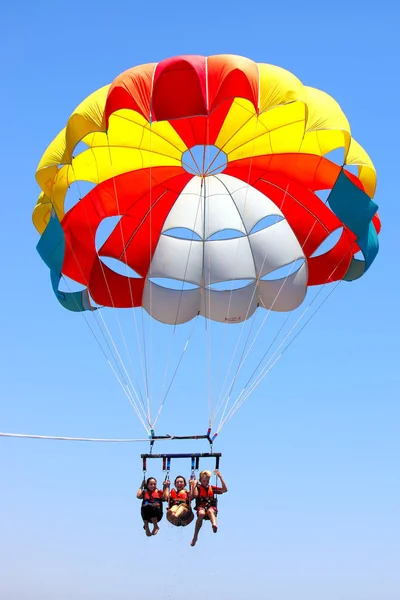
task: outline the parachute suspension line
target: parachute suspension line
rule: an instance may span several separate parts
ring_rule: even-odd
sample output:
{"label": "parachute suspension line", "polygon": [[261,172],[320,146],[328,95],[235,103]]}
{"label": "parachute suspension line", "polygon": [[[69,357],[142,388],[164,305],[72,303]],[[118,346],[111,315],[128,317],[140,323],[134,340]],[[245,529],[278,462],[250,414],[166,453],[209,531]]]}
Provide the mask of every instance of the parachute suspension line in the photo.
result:
{"label": "parachute suspension line", "polygon": [[[243,353],[238,368],[230,389],[225,407],[226,410],[231,395],[232,389],[238,374],[246,361],[248,356],[267,320],[286,282],[287,278],[291,275],[294,265],[292,265],[288,273],[284,279],[281,286],[278,291],[270,308],[265,316],[263,321],[246,354],[243,359]],[[276,340],[290,318],[291,318],[292,312],[290,312],[283,324],[279,329],[269,346],[267,352],[271,349]],[[314,221],[307,236],[303,243],[302,248],[303,249],[315,226],[316,222]],[[288,187],[284,190],[278,186],[275,186],[285,192],[283,197],[282,207],[287,195],[292,196],[288,191]],[[248,337],[245,348],[246,348],[248,342],[249,336]],[[266,257],[265,255],[263,263],[264,264]],[[222,415],[220,423],[223,419]]]}
{"label": "parachute suspension line", "polygon": [[[297,326],[325,288],[327,284],[344,259],[344,255],[329,275],[314,297],[308,305],[270,358],[248,390],[246,391],[247,387],[269,351],[269,347],[260,361],[232,406],[228,414],[225,418],[223,422],[220,422],[217,433],[221,430],[223,426],[233,415],[259,384],[278,361],[322,306],[337,288],[341,280],[338,281],[312,314],[292,339],[274,361],[273,360],[281,348]],[[273,361],[272,365],[269,364]]]}
{"label": "parachute suspension line", "polygon": [[133,407],[139,419],[143,425],[147,433],[150,434],[150,429],[146,427],[145,421],[142,416],[140,412],[137,408],[135,403],[132,400],[132,395],[128,386],[124,387],[110,362],[110,366],[113,371],[125,394],[127,395],[128,399]]}
{"label": "parachute suspension line", "polygon": [[[227,380],[232,367],[246,322],[248,318],[249,311],[255,294],[257,292],[257,288],[255,287],[244,319],[241,327],[241,331],[231,358],[217,402],[214,412],[211,416],[210,421],[210,426],[213,423],[221,407],[223,401],[222,398]],[[245,193],[244,212],[246,210],[251,174],[253,163],[253,158],[255,143],[255,135],[253,135],[252,149],[247,178],[247,184]],[[224,351],[227,329],[229,324],[227,320],[224,328],[218,365],[217,382],[219,379]],[[232,288],[229,295],[227,319],[229,320],[233,292]],[[256,116],[254,134],[256,133],[258,126],[258,113]],[[239,217],[243,224],[244,230],[247,231],[240,212],[237,208]],[[250,332],[253,326],[255,318],[255,312],[254,312],[250,329]],[[239,249],[239,245],[238,243],[236,254],[236,262],[238,258]],[[226,189],[228,194],[231,195],[227,187],[221,182]],[[231,198],[237,209],[236,204],[232,196]]]}
{"label": "parachute suspension line", "polygon": [[[138,397],[134,384],[132,382],[128,372],[121,357],[117,347],[116,346],[112,336],[109,330],[101,312],[102,311],[99,311],[100,317],[102,321],[104,328],[107,332],[108,334],[114,349],[119,359],[128,380],[137,397]],[[141,404],[142,410],[143,408],[144,416],[146,417],[145,409],[143,404]],[[148,424],[151,429],[151,425],[149,421]]]}
{"label": "parachute suspension line", "polygon": [[203,221],[204,225],[203,236],[203,271],[205,276],[204,287],[206,310],[205,326],[206,340],[206,369],[207,395],[209,422],[210,426],[213,396],[212,349],[212,333],[213,325],[210,317],[212,313],[211,300],[211,254],[208,255],[208,265],[204,264],[206,255],[205,251],[207,241],[206,236],[210,229],[210,210],[208,210],[207,198],[208,182],[208,167],[207,170],[207,176],[205,176],[205,166],[208,162],[207,152],[209,152],[209,121],[207,116],[205,125],[206,127],[205,135],[206,143],[203,149],[203,161],[202,172],[204,176],[202,181],[203,209]]}
{"label": "parachute suspension line", "polygon": [[[223,384],[221,387],[220,393],[213,417],[212,422],[214,421],[219,411],[226,396],[223,396],[226,383],[233,365],[242,336],[244,329],[247,325],[247,321],[250,308],[254,298],[255,293],[257,292],[257,288],[255,287],[250,300],[249,305],[242,323],[240,333],[235,346],[225,377]],[[256,311],[254,311],[246,342],[246,345],[251,334],[255,320]],[[232,291],[229,298],[228,311],[228,316],[229,318],[231,302]],[[223,342],[225,341],[226,333],[228,324],[226,322],[224,330]],[[248,188],[246,188],[245,205],[246,206],[248,192]],[[222,358],[222,349],[221,347],[220,365]],[[264,258],[263,264],[264,264],[266,256]],[[249,179],[250,177],[250,169],[249,171]]]}
{"label": "parachute suspension line", "polygon": [[[124,379],[124,375],[121,371],[120,365],[116,359],[111,347],[97,319],[97,315],[94,311],[93,315],[95,320],[100,331],[117,368],[120,373],[119,377],[116,370],[91,326],[87,317],[83,310],[81,313],[86,323],[95,339],[109,366],[120,386],[127,398],[147,433],[149,434],[150,430],[147,426],[140,412],[138,405],[136,401],[139,401],[136,390],[131,382],[133,390],[136,395],[136,400],[132,394],[131,390]],[[64,279],[66,286],[71,290],[67,281]],[[120,358],[121,363],[126,373],[126,370]]]}
{"label": "parachute suspension line", "polygon": [[[144,377],[144,381],[148,410],[148,417],[151,429],[153,426],[151,419],[150,395],[149,392],[148,371],[147,358],[146,330],[144,319],[145,315],[143,309],[141,312],[141,323],[143,346],[143,355]],[[151,290],[150,295],[151,297]]]}
{"label": "parachute suspension line", "polygon": [[[221,342],[216,379],[217,383],[220,379],[220,377],[223,355],[224,357],[224,352],[228,322],[230,314],[231,304],[233,291],[233,283],[232,285],[229,295],[227,315],[224,328]],[[228,374],[227,374],[221,389],[219,397],[216,404],[216,408],[212,412],[212,402],[209,402],[209,409],[210,415],[209,422],[210,428],[212,425],[215,417],[218,412],[218,408],[223,389],[225,385]],[[215,156],[208,167],[209,175],[213,174],[215,170],[218,171],[218,165],[214,170],[210,170],[211,167],[221,153],[222,149],[219,149]],[[252,158],[251,158],[249,167],[248,180],[249,182],[251,172],[252,162]],[[220,179],[216,177],[225,188],[229,196],[233,199],[229,191]],[[247,200],[248,188],[246,188],[245,202],[243,206],[246,206]],[[238,243],[236,253],[236,261],[237,261],[239,249],[239,245]],[[253,151],[254,149],[254,139],[253,141]],[[236,279],[232,280],[234,284]],[[239,217],[241,218],[240,212]]]}
{"label": "parachute suspension line", "polygon": [[[136,313],[133,298],[132,286],[128,270],[128,266],[125,255],[125,260],[122,260],[125,264],[126,275],[128,282],[130,296],[134,321],[134,325],[139,353],[146,397],[147,411],[143,404],[143,410],[150,428],[151,430],[151,418],[147,380],[147,373],[143,374],[143,363],[141,355],[140,340],[139,341]],[[123,216],[121,212],[118,192],[116,183],[111,150],[107,129],[106,133],[108,150],[115,198],[117,206],[118,215]],[[119,328],[126,352],[128,356],[131,368],[136,378],[135,370],[129,349],[118,316],[116,315]],[[118,224],[119,226],[122,243],[122,249],[120,257],[121,260],[128,247],[130,240],[126,242],[122,225],[121,217]],[[111,297],[110,289],[109,291],[110,297]]]}
{"label": "parachute suspension line", "polygon": [[[144,388],[146,395],[147,402],[147,420],[151,428],[151,422],[150,407],[148,399],[148,394],[146,382],[146,375],[144,362],[143,358],[142,347],[140,340],[139,330],[136,316],[136,312],[133,307],[134,323],[138,351],[141,368],[142,376],[144,384]],[[144,406],[144,401],[142,405]],[[145,407],[144,410],[146,411]],[[142,312],[143,315],[143,311]]]}
{"label": "parachute suspension line", "polygon": [[[124,262],[128,281],[130,299],[131,299],[134,327],[139,355],[141,369],[146,399],[146,409],[143,404],[143,409],[146,415],[146,418],[151,430],[151,417],[149,397],[147,381],[147,372],[143,360],[138,326],[136,316],[136,311],[134,306],[133,297],[132,286],[128,271],[128,265],[125,258]],[[110,160],[111,169],[114,188],[114,192],[117,205],[118,213],[122,217],[119,200],[118,192],[115,180],[110,144],[107,143]],[[121,259],[129,244],[130,240],[125,241],[121,218],[118,223],[119,225],[122,242],[122,246]],[[135,371],[129,350],[124,336],[120,327],[125,348],[129,357],[129,361],[134,374]],[[108,142],[109,142],[108,131],[106,133]]]}
{"label": "parachute suspension line", "polygon": [[[194,239],[194,230],[200,205],[200,201],[199,203],[196,214],[192,237],[185,268],[179,299],[173,330],[169,346],[168,357],[164,374],[161,392],[161,398],[159,407],[151,428],[154,428],[160,416],[165,403],[180,366],[189,343],[192,336],[197,322],[196,318],[188,338],[184,346],[170,382],[164,395],[165,384],[167,380],[173,348],[176,337],[176,328],[183,296],[184,284],[189,263],[190,255]],[[152,205],[152,192],[151,171],[152,167],[151,160],[152,136],[152,121],[150,117],[150,170],[149,168],[150,177],[150,252],[152,247],[152,213],[151,209]],[[152,286],[150,286],[150,312],[152,312]],[[149,340],[151,345],[150,354],[152,360],[152,335]],[[191,150],[190,153],[196,166],[198,166]],[[143,333],[144,341],[145,337]],[[151,328],[151,320],[150,325]],[[151,368],[152,371],[152,363]]]}
{"label": "parachute suspension line", "polygon": [[[303,318],[319,294],[326,284],[326,282],[321,288],[321,289],[306,308],[270,358],[257,377],[257,378],[251,385],[247,391],[242,391],[240,395],[235,402],[226,416],[223,422],[218,427],[217,433],[219,433],[228,420],[233,416],[264,378],[276,364],[307,325],[337,288],[341,281],[340,279],[329,293],[317,307],[315,310],[280,353],[278,354],[279,351],[294,330]],[[253,377],[255,372],[259,368],[260,362],[247,382],[244,388],[245,389]],[[263,357],[260,363],[265,357],[265,353]]]}
{"label": "parachute suspension line", "polygon": [[[230,400],[235,382],[251,351],[257,339],[265,325],[282,290],[288,278],[291,274],[295,265],[292,264],[277,293],[270,307],[267,311],[262,323],[254,337],[247,351],[247,348],[250,338],[255,320],[254,319],[247,336],[239,362],[235,373],[231,383],[224,397],[225,405],[223,413],[220,420],[222,422]],[[272,347],[280,332],[283,328],[290,317],[291,313],[289,315],[270,344],[268,350]],[[288,192],[288,186],[285,191],[282,203],[282,208]],[[234,353],[235,356],[243,331],[243,327]],[[261,269],[262,271],[267,255],[265,253]],[[311,233],[312,229],[311,230],[307,237],[306,242]],[[273,230],[272,235],[273,235],[275,230]],[[313,224],[312,228],[316,226]]]}
{"label": "parachute suspension line", "polygon": [[[250,348],[243,361],[243,351],[238,367],[237,371],[231,386],[229,392],[223,415],[222,415],[220,423],[222,422],[225,411],[226,410],[235,380],[247,357],[259,333],[263,327],[267,318],[269,315],[274,305],[272,305],[267,314]],[[279,329],[272,341],[267,349],[267,354],[271,348],[281,332],[284,328],[291,316],[290,312],[283,324]],[[303,242],[303,247],[312,231],[315,224],[314,222],[304,243]],[[305,131],[303,131],[302,139],[299,145],[298,151],[300,151],[301,145],[304,139]],[[244,351],[247,346],[252,327],[251,328],[244,347]],[[282,203],[282,207],[288,191],[288,187],[287,185],[285,192],[284,198]],[[278,293],[273,303],[274,304],[281,291],[282,287],[278,291]],[[283,286],[286,281],[287,277],[286,277],[283,283]],[[292,269],[289,270],[288,277],[290,274]],[[263,264],[264,264],[266,256],[264,258]],[[237,347],[236,348],[234,354],[235,356]],[[242,330],[240,336],[240,338],[242,334]],[[327,204],[327,201],[324,203]],[[254,319],[252,324],[253,326]],[[225,382],[223,387],[224,389]],[[230,372],[230,366],[229,369]]]}
{"label": "parachute suspension line", "polygon": [[[82,311],[81,313],[84,319],[109,365],[119,383],[127,396],[136,413],[138,408],[134,397],[126,382],[124,387],[121,381],[124,377],[123,373],[113,352],[105,337],[97,318],[97,311],[93,311],[92,313],[110,353],[120,373],[120,379],[117,375],[115,370],[99,340],[89,322],[86,315]],[[73,248],[67,238],[67,241],[75,261],[84,278],[84,275]],[[73,165],[71,162],[71,167],[77,184],[79,197],[83,198],[79,187],[79,181],[76,177]],[[136,395],[138,404],[140,405],[140,399],[134,387],[133,390]],[[94,240],[94,235],[89,222],[87,219],[90,230]],[[68,288],[70,289],[69,285],[64,276],[63,279]],[[142,422],[147,433],[148,431],[146,425]],[[52,202],[53,210],[54,206]]]}
{"label": "parachute suspension line", "polygon": [[[212,355],[211,332],[211,324],[208,318],[205,319],[206,335],[206,359],[207,381],[207,393],[208,405],[209,421],[209,425],[211,425],[212,398]],[[210,301],[210,293],[209,295],[209,301]],[[211,303],[209,302],[209,306]]]}
{"label": "parachute suspension line", "polygon": [[178,371],[181,363],[183,359],[184,354],[186,351],[195,329],[198,321],[198,315],[194,320],[192,328],[189,336],[185,344],[178,362],[173,375],[169,384],[158,411],[156,417],[154,421],[153,428],[156,424],[163,408],[166,400],[169,393]]}
{"label": "parachute suspension line", "polygon": [[[143,410],[143,414],[146,416],[143,400],[140,393],[140,388],[138,384],[130,353],[127,345],[126,340],[117,311],[115,310],[115,314],[119,330],[124,344],[136,383],[137,387],[139,391],[137,391],[130,378],[124,363],[118,351],[112,335],[107,327],[105,327],[106,330],[109,338],[116,352],[118,358],[123,369],[127,376],[134,393],[136,396],[138,404]],[[102,273],[113,308],[115,309],[115,306],[104,268],[96,247],[96,255],[97,255]],[[118,213],[120,214],[119,200],[113,172],[112,158],[110,148],[108,143],[109,157],[115,196]],[[92,229],[85,207],[86,220],[93,239],[95,245],[95,233]],[[80,198],[82,198],[82,196],[78,180],[72,164],[72,169],[77,185]],[[97,315],[95,311],[94,316],[101,330],[101,327],[97,319]],[[101,317],[104,327],[105,325],[105,321],[100,311]],[[120,222],[121,234],[123,240],[122,224]],[[118,364],[114,354],[113,356],[115,363]],[[95,163],[96,161],[96,157],[93,151]],[[74,253],[75,261],[78,262]],[[108,133],[106,133],[107,139],[108,141]],[[78,265],[81,271],[82,272],[80,265]],[[123,380],[124,378],[120,370]]]}
{"label": "parachute suspension line", "polygon": [[[249,339],[249,335],[247,338],[244,350],[234,378],[228,393],[227,394],[227,400],[225,406],[224,412],[220,420],[220,425],[224,421],[224,417],[231,395],[233,387],[239,373],[247,359],[259,335],[264,327],[267,320],[270,315],[275,304],[289,276],[291,275],[294,265],[293,263],[277,293],[270,308],[264,318],[262,323],[251,344],[245,356],[243,356]],[[278,331],[264,354],[263,360],[277,339],[292,315],[292,311],[291,311]],[[316,220],[312,225],[308,234],[302,245],[302,249],[303,249],[309,238],[316,224]],[[284,191],[280,186],[275,186],[279,189],[284,192],[282,207],[287,196],[292,196],[288,191],[288,185]],[[239,395],[240,396],[244,391],[244,387]],[[337,269],[339,265],[337,265],[333,272]],[[266,254],[263,263],[264,265],[266,258]]]}
{"label": "parachute suspension line", "polygon": [[[152,157],[153,139],[152,118],[150,113],[149,124],[150,129],[149,148],[149,222],[150,233],[149,256],[149,266],[151,265],[152,257],[152,249],[153,233],[152,229],[153,217],[153,205],[152,172]],[[148,380],[149,372],[147,369],[146,373],[149,407],[151,402],[153,399],[153,333],[154,331],[152,317],[149,320],[149,341],[150,383]],[[149,302],[150,300],[150,315],[153,315],[153,298],[152,287],[150,284]],[[155,428],[153,422],[151,429]],[[142,319],[142,323],[144,323],[144,319]],[[150,407],[149,409],[149,415],[150,413]]]}
{"label": "parachute suspension line", "polygon": [[211,323],[210,319],[211,311],[211,283],[210,279],[211,267],[211,258],[209,254],[209,264],[205,265],[206,234],[209,230],[209,218],[210,212],[207,208],[207,178],[205,175],[205,166],[207,163],[207,153],[209,146],[209,116],[205,120],[205,131],[204,133],[205,143],[203,147],[202,166],[202,179],[200,192],[203,199],[203,280],[205,300],[205,309],[206,357],[206,369],[207,395],[209,422],[211,417],[212,397],[212,371],[211,367],[212,359],[211,330]]}
{"label": "parachute suspension line", "polygon": [[198,204],[194,220],[192,231],[192,236],[190,242],[190,247],[186,261],[184,273],[175,320],[172,334],[169,346],[168,357],[164,374],[161,395],[160,407],[157,414],[156,419],[153,425],[155,425],[177,373],[183,357],[193,333],[194,329],[198,319],[198,315],[196,316],[194,325],[184,346],[173,375],[172,379],[169,384],[166,393],[164,397],[164,391],[170,365],[173,348],[176,336],[176,330],[184,289],[184,283],[186,280],[186,276],[194,240],[195,229],[199,214],[202,198],[201,191],[200,191]]}

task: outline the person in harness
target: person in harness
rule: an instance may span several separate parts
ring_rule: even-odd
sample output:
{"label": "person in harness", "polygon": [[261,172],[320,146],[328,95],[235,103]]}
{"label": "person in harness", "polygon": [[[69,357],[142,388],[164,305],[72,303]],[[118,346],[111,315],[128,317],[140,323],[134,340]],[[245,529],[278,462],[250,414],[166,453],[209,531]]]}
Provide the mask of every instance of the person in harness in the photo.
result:
{"label": "person in harness", "polygon": [[228,491],[227,487],[221,475],[220,471],[217,469],[213,472],[221,481],[222,486],[220,487],[210,485],[211,472],[207,470],[201,472],[199,477],[200,481],[200,485],[194,479],[194,484],[192,490],[192,495],[196,502],[195,507],[197,514],[194,535],[190,545],[195,546],[197,542],[199,532],[202,526],[204,520],[210,520],[213,532],[216,533],[218,529],[217,526],[217,496]]}
{"label": "person in harness", "polygon": [[[143,528],[147,536],[149,537],[158,533],[159,529],[158,522],[162,519],[163,511],[162,502],[166,501],[167,489],[167,482],[164,482],[163,492],[157,489],[157,480],[153,477],[149,477],[147,481],[143,480],[142,484],[137,493],[137,498],[142,500],[141,515],[144,523]],[[152,532],[150,531],[149,524],[151,522],[153,526]]]}
{"label": "person in harness", "polygon": [[186,490],[186,479],[182,476],[176,476],[174,483],[175,488],[173,488],[170,492],[168,486],[166,490],[166,499],[168,503],[167,520],[172,524],[176,526],[185,526],[192,522],[194,515],[191,506],[191,493]]}

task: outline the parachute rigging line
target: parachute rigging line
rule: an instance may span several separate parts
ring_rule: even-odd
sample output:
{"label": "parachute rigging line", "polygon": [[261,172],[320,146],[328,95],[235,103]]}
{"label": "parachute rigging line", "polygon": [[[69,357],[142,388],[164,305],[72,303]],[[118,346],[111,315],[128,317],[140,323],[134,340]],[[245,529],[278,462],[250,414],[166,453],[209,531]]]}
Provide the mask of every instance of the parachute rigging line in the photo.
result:
{"label": "parachute rigging line", "polygon": [[320,293],[325,288],[322,286],[316,295],[305,309],[289,332],[270,358],[257,377],[256,381],[251,384],[250,389],[246,392],[245,390],[267,354],[271,346],[268,348],[266,352],[237,398],[223,421],[221,420],[217,430],[218,434],[226,423],[237,411],[270,371],[276,364],[302,331],[337,288],[341,281],[340,279],[334,286],[305,323],[293,337],[279,355],[273,360],[276,355],[303,318]]}
{"label": "parachute rigging line", "polygon": [[[115,178],[115,171],[113,165],[111,149],[109,142],[108,129],[106,135],[108,143],[107,144],[112,175],[112,179],[118,214],[122,217],[118,193]],[[149,394],[148,386],[147,367],[145,366],[143,374],[143,361],[141,360],[142,371],[144,382],[147,406],[147,421],[151,430],[151,416]],[[114,311],[116,314],[118,325],[133,373],[135,373],[135,371],[129,350],[118,316],[117,311]],[[122,223],[120,218],[118,223],[120,231],[122,242],[121,259],[126,247]],[[129,276],[127,263],[124,260],[131,301],[133,305],[133,295],[131,281]],[[134,320],[135,332],[138,331],[137,326],[135,309],[132,308]],[[114,307],[115,308],[110,289],[107,283],[107,289]],[[137,338],[138,348],[140,348],[140,341],[138,335]],[[146,352],[144,352],[144,361],[146,361]],[[103,275],[105,278],[104,270],[102,266]],[[144,412],[146,413],[146,410],[143,405]],[[139,354],[141,358],[141,353],[139,350]]]}
{"label": "parachute rigging line", "polygon": [[[194,319],[194,324],[190,332],[187,340],[183,347],[180,357],[177,364],[172,378],[164,396],[165,383],[167,378],[173,346],[175,341],[178,318],[183,296],[184,286],[193,245],[195,232],[195,228],[199,213],[202,197],[200,188],[199,199],[194,219],[191,238],[190,241],[190,245],[185,264],[184,274],[183,276],[180,293],[173,330],[170,342],[167,362],[162,386],[160,406],[153,425],[155,426],[161,413],[167,397],[177,374],[185,352],[191,339],[198,320],[198,314]],[[189,153],[193,156],[192,152]],[[197,165],[196,160],[195,163]]]}
{"label": "parachute rigging line", "polygon": [[[294,325],[263,368],[256,381],[252,384],[246,393],[246,388],[257,371],[281,332],[292,315],[290,312],[287,317],[256,367],[251,376],[239,394],[231,408],[226,418],[222,415],[217,431],[218,434],[224,425],[235,413],[260,383],[297,337],[311,319],[335,290],[340,282],[340,278],[331,291],[317,308],[311,316],[296,334],[283,351],[273,362],[271,366],[267,368],[279,350],[286,341],[302,319],[312,304],[314,303],[344,259],[344,255],[329,275],[324,283]],[[265,322],[271,311],[269,310],[255,338],[252,343],[253,345],[265,323]],[[316,220],[312,226],[310,231],[303,245],[303,248],[313,229],[315,226]],[[245,358],[246,359],[251,349],[251,346]],[[278,296],[283,286],[282,285],[277,295]],[[327,205],[328,199],[325,202]]]}
{"label": "parachute rigging line", "polygon": [[[83,318],[107,362],[116,379],[131,405],[147,433],[150,434],[150,430],[146,425],[143,419],[138,406],[126,381],[123,373],[120,364],[116,359],[112,349],[104,333],[103,329],[97,319],[96,311],[93,311],[93,316],[97,324],[110,353],[114,361],[116,368],[114,367],[93,329],[90,324],[88,319],[84,312],[81,313]],[[113,344],[112,337],[105,324],[103,319],[102,319],[106,330]],[[67,280],[63,277],[66,286],[71,289]],[[121,358],[120,360],[123,368],[129,378]],[[120,371],[120,376],[117,375],[116,367]],[[134,393],[136,393],[135,387],[133,389]]]}
{"label": "parachute rigging line", "polygon": [[[228,368],[216,405],[213,415],[212,413],[210,404],[210,410],[209,421],[211,427],[219,410],[219,405],[222,393],[232,365],[235,357],[237,348],[240,341],[244,326],[247,320],[251,304],[253,300],[256,290],[255,288],[251,297],[241,329],[241,331],[235,348],[233,352],[231,361]],[[217,381],[219,378],[220,369],[222,362],[223,352],[225,344],[226,334],[229,323],[233,292],[233,285],[237,280],[234,278],[229,296],[227,315],[227,319],[225,323],[221,345],[220,352]],[[248,199],[248,195],[250,187],[250,180],[253,163],[253,159],[252,155],[249,164],[247,178],[247,185],[245,189],[245,196],[243,213],[245,213]],[[221,183],[231,197],[236,208],[240,219],[246,232],[246,228],[242,216],[229,190],[222,180]],[[221,147],[211,163],[212,164],[222,152],[229,140]],[[256,115],[254,133],[256,132],[258,125],[258,115]],[[255,145],[255,137],[253,134],[252,149],[252,154],[253,156]],[[236,261],[238,260],[239,248],[239,244],[237,244],[236,255]],[[250,332],[255,319],[255,311],[254,313],[250,330]],[[246,123],[246,124],[251,120],[251,116]],[[217,177],[220,182],[221,180]]]}
{"label": "parachute rigging line", "polygon": [[[241,356],[231,383],[223,398],[222,399],[223,388],[222,388],[219,402],[216,411],[215,418],[224,400],[225,404],[220,423],[222,422],[230,400],[234,385],[240,372],[246,361],[258,337],[263,329],[282,290],[285,284],[292,272],[295,264],[293,262],[279,289],[273,301],[270,309],[268,309],[262,323],[259,328],[254,337],[247,352],[246,351],[250,338],[255,320],[255,313],[242,351]],[[268,347],[267,352],[269,351],[277,339],[279,335],[292,315],[290,311],[283,324],[279,329],[277,333]],[[229,372],[232,365],[241,339],[245,322],[244,322],[239,336],[229,368]],[[265,254],[263,264],[267,258]],[[225,384],[227,377],[224,383]]]}
{"label": "parachute rigging line", "polygon": [[[145,420],[146,415],[142,399],[131,380],[123,360],[117,348],[116,344],[110,331],[106,324],[100,309],[99,310],[101,320],[114,350],[111,353],[122,378],[128,391],[126,394],[130,402],[148,434],[152,424],[148,421],[149,428],[147,428],[140,413],[139,406],[143,411]],[[101,259],[96,248],[96,254],[99,259],[100,266],[103,276],[111,301],[114,307],[114,302]],[[133,367],[129,351],[119,318],[118,317],[118,312],[114,311],[120,332],[125,345],[132,368]],[[95,235],[92,229],[85,206],[85,212],[86,220],[94,242],[95,242]],[[73,163],[71,166],[77,185],[80,199],[82,196],[79,184],[79,180],[76,176]],[[70,245],[71,251],[74,257],[76,264],[82,273],[82,270],[73,248]],[[93,315],[105,338],[103,330],[97,319],[97,311],[93,311]],[[117,379],[121,385],[114,369],[112,369]],[[110,347],[106,340],[107,346]],[[129,388],[128,381],[131,386]],[[116,196],[117,205],[118,200]],[[136,401],[134,398],[136,395]],[[127,380],[125,379],[126,374]]]}

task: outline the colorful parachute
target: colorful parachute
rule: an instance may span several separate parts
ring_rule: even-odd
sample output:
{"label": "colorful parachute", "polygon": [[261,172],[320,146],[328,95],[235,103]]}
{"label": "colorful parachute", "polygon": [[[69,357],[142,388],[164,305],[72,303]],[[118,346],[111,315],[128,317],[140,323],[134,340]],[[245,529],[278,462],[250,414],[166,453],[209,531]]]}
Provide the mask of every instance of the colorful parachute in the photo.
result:
{"label": "colorful parachute", "polygon": [[[371,160],[351,135],[349,123],[336,101],[324,92],[303,85],[294,75],[280,68],[232,55],[182,56],[132,68],[84,100],[71,115],[66,126],[47,149],[37,169],[37,180],[42,189],[32,219],[42,238],[37,248],[51,268],[53,286],[61,302],[73,311],[91,308],[89,297],[100,306],[124,307],[143,306],[155,319],[172,324],[184,322],[199,314],[217,321],[238,322],[248,318],[258,306],[278,311],[290,311],[302,302],[309,286],[362,276],[374,259],[378,248],[379,221],[373,197],[376,177]],[[96,186],[65,214],[64,202],[70,184],[80,180],[91,182]],[[96,232],[102,220],[120,215],[121,219],[103,245],[96,249]],[[71,294],[57,291],[61,273],[85,286],[87,291]],[[128,265],[138,276],[128,277],[111,269],[101,259],[108,256]],[[340,228],[342,233],[333,248],[319,256],[313,255],[330,234]],[[282,279],[272,279],[267,276],[287,264],[302,262],[294,272]],[[343,148],[344,162],[341,167],[324,156],[338,148]],[[220,283],[246,281],[246,286],[224,290]],[[189,284],[181,289],[167,287],[167,280]],[[326,203],[315,193],[320,190],[331,190]],[[228,229],[232,237],[218,239],[217,233]],[[359,167],[357,176],[346,169],[350,164]],[[361,251],[363,259],[354,258]]]}
{"label": "colorful parachute", "polygon": [[[276,312],[292,311],[301,305],[309,287],[358,278],[369,268],[377,253],[380,224],[374,197],[376,177],[372,161],[351,135],[349,124],[338,103],[324,92],[303,85],[294,75],[276,66],[260,64],[236,55],[182,56],[132,68],[81,102],[44,154],[35,175],[42,190],[33,213],[33,223],[41,235],[37,249],[51,271],[52,286],[61,305],[73,311],[95,310],[101,307],[142,307],[158,322],[175,325],[187,322],[200,315],[214,323],[246,323],[259,307]],[[70,209],[65,209],[68,190],[86,181],[92,187]],[[61,276],[78,283],[81,288],[68,291],[60,287]],[[98,233],[105,223],[113,226],[101,243]],[[150,429],[155,425],[143,403],[142,415]],[[234,380],[248,354],[245,347]],[[237,406],[251,392],[236,397]],[[332,159],[341,149],[342,161]],[[113,268],[118,263],[126,269]]]}

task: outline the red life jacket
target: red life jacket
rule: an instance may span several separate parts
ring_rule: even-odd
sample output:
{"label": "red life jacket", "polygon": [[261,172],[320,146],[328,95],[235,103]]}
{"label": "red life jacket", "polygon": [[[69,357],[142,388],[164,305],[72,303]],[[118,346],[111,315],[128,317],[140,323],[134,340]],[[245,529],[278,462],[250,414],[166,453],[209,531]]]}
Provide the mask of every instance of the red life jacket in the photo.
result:
{"label": "red life jacket", "polygon": [[212,506],[217,506],[217,499],[210,484],[206,489],[202,484],[197,486],[198,491],[198,495],[196,498],[196,507],[206,507],[207,509]]}
{"label": "red life jacket", "polygon": [[147,504],[151,504],[155,503],[160,505],[162,500],[163,494],[164,493],[158,490],[153,490],[155,491],[151,492],[147,489],[145,489],[143,495],[143,505]]}
{"label": "red life jacket", "polygon": [[189,496],[188,492],[184,489],[179,491],[179,492],[173,488],[170,493],[170,505],[178,505],[183,503],[188,504],[189,504]]}

